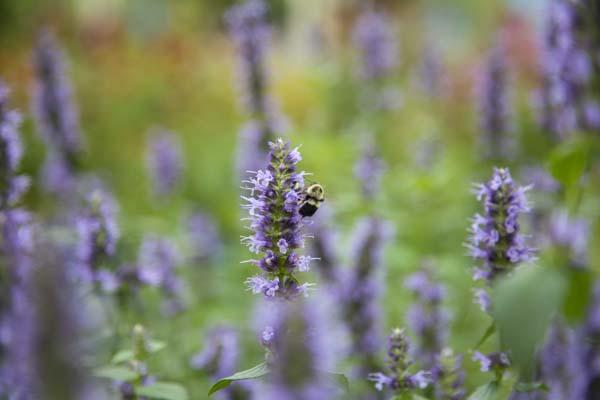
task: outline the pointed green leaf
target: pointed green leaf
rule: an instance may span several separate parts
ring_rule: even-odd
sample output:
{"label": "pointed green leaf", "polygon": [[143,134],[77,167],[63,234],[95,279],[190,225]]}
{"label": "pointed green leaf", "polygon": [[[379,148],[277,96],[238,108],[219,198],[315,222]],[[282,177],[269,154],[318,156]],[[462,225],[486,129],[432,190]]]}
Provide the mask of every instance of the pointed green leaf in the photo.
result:
{"label": "pointed green leaf", "polygon": [[135,390],[136,395],[142,396],[154,399],[169,400],[188,400],[188,395],[186,389],[182,386],[176,383],[162,382],[156,382],[150,385],[136,387]]}
{"label": "pointed green leaf", "polygon": [[540,381],[536,381],[538,382],[518,382],[515,386],[515,390],[519,392],[528,392],[541,390],[542,391],[547,391],[548,389],[547,385]]}
{"label": "pointed green leaf", "polygon": [[132,381],[138,378],[138,374],[130,369],[126,367],[122,366],[111,366],[106,366],[95,369],[93,372],[94,375],[101,378],[105,378],[117,381]]}
{"label": "pointed green leaf", "polygon": [[121,350],[116,353],[113,357],[111,361],[112,364],[119,364],[134,359],[134,355],[133,351],[129,350]]}
{"label": "pointed green leaf", "polygon": [[146,350],[150,353],[154,353],[159,351],[165,348],[166,347],[166,343],[162,341],[156,340],[148,340],[146,344]]}
{"label": "pointed green leaf", "polygon": [[492,322],[488,327],[481,338],[477,343],[473,349],[477,349],[486,342],[489,337],[493,335],[496,331],[496,326],[495,322]]}
{"label": "pointed green leaf", "polygon": [[577,183],[585,171],[590,146],[588,142],[580,139],[576,139],[569,142],[562,143],[551,152],[549,160],[549,168],[552,175],[559,182],[567,186],[571,186]]}
{"label": "pointed green leaf", "polygon": [[593,278],[591,275],[590,271],[580,270],[575,270],[570,268],[567,273],[568,285],[563,304],[563,312],[568,322],[575,325],[582,320],[585,315],[591,295]]}
{"label": "pointed green leaf", "polygon": [[229,386],[232,382],[242,380],[254,379],[259,378],[268,374],[269,370],[267,364],[264,362],[244,371],[238,372],[228,377],[221,379],[214,384],[210,389],[208,393],[210,395]]}
{"label": "pointed green leaf", "polygon": [[345,391],[349,391],[349,381],[347,377],[343,374],[340,373],[324,372],[324,374],[328,375],[331,379],[335,381],[341,386],[342,386]]}
{"label": "pointed green leaf", "polygon": [[479,387],[471,394],[468,400],[496,400],[499,384],[495,381]]}

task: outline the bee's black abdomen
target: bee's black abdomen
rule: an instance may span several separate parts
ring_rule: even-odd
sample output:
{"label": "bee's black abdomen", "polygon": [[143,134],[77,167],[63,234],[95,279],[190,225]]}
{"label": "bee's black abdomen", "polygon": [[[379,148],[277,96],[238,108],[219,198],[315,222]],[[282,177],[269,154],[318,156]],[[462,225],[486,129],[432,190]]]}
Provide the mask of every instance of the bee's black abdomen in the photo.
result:
{"label": "bee's black abdomen", "polygon": [[318,206],[315,206],[315,205],[308,202],[304,202],[300,207],[299,212],[303,217],[309,217],[315,214],[315,213],[318,209]]}

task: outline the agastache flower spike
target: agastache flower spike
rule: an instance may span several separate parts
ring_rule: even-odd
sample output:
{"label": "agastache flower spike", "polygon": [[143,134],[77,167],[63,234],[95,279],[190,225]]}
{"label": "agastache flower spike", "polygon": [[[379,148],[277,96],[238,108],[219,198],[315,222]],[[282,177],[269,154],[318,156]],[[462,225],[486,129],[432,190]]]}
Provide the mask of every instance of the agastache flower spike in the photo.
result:
{"label": "agastache flower spike", "polygon": [[368,374],[368,379],[374,383],[376,389],[380,391],[387,388],[397,394],[409,392],[418,389],[425,389],[431,382],[431,372],[421,370],[415,373],[410,373],[409,368],[414,362],[408,357],[409,349],[408,339],[403,330],[396,328],[389,337],[388,342],[388,349],[387,353],[388,359],[387,367],[388,373],[376,372]]}
{"label": "agastache flower spike", "polygon": [[39,133],[54,152],[60,155],[60,158],[66,162],[68,168],[72,169],[82,149],[78,116],[78,112],[73,101],[72,88],[66,74],[66,69],[62,54],[53,35],[46,30],[39,36],[37,45],[34,54],[34,65],[36,76],[36,83],[34,87],[33,106]]}
{"label": "agastache flower spike", "polygon": [[510,118],[511,114],[508,87],[508,69],[503,45],[501,41],[494,46],[488,56],[481,81],[478,88],[478,92],[480,112],[480,127],[483,135],[482,140],[485,153],[487,157],[496,158],[503,158],[511,156],[512,139],[508,136],[512,128]]}
{"label": "agastache flower spike", "polygon": [[15,111],[8,108],[8,98],[9,90],[0,80],[0,210],[12,206],[15,202],[19,200],[22,194],[27,188],[29,181],[27,177],[23,176],[18,176],[16,172],[19,167],[22,155],[22,146],[18,130],[20,125],[21,119],[20,115]]}
{"label": "agastache flower spike", "polygon": [[271,150],[267,169],[254,172],[250,180],[244,182],[250,195],[241,197],[247,202],[242,207],[248,211],[251,230],[254,234],[242,238],[242,243],[246,244],[251,252],[263,255],[260,259],[249,260],[255,265],[261,268],[264,273],[247,279],[248,286],[253,293],[262,293],[269,298],[294,298],[301,294],[306,295],[310,284],[300,284],[295,276],[295,272],[308,270],[311,257],[298,254],[296,250],[304,246],[304,237],[301,231],[303,224],[299,211],[299,201],[304,182],[304,172],[297,172],[297,164],[301,159],[298,149],[291,149],[289,144],[280,139],[270,144]]}
{"label": "agastache flower spike", "polygon": [[162,130],[151,131],[149,136],[148,147],[148,158],[147,162],[152,181],[155,195],[162,196],[172,193],[180,178],[182,170],[182,153],[180,144],[178,138],[175,134]]}
{"label": "agastache flower spike", "polygon": [[476,214],[472,222],[470,241],[467,245],[471,256],[481,264],[474,271],[474,280],[482,279],[489,284],[499,275],[511,271],[521,263],[531,260],[534,254],[534,250],[526,244],[525,236],[520,231],[519,217],[523,214],[529,212],[529,205],[525,193],[531,188],[517,186],[513,181],[508,169],[495,168],[491,180],[484,184],[476,185],[476,198],[484,203],[484,215]]}

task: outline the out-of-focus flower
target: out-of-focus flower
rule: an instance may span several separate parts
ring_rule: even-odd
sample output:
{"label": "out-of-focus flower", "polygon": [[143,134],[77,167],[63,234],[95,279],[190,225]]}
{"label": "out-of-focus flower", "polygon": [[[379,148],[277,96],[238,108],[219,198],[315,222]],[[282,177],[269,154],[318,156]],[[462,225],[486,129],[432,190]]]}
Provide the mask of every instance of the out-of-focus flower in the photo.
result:
{"label": "out-of-focus flower", "polygon": [[444,346],[448,332],[448,313],[441,307],[445,292],[444,286],[433,280],[430,268],[424,268],[407,278],[403,285],[417,297],[417,302],[410,307],[407,316],[409,326],[419,340],[413,345],[414,357],[424,369],[433,371]]}
{"label": "out-of-focus flower", "polygon": [[543,86],[536,95],[535,100],[542,128],[550,132],[557,139],[564,139],[568,137],[576,130],[587,125],[580,105],[584,103],[585,97],[585,89],[592,73],[592,63],[583,45],[579,31],[582,18],[575,3],[567,0],[552,0],[549,5],[542,57],[542,70]]}
{"label": "out-of-focus flower", "polygon": [[367,199],[372,199],[379,193],[381,186],[381,181],[385,166],[378,149],[372,139],[363,144],[360,157],[354,168],[354,174],[360,183],[363,196]]}
{"label": "out-of-focus flower", "polygon": [[360,77],[366,80],[376,80],[384,78],[389,75],[397,65],[398,54],[397,43],[394,36],[394,33],[385,14],[367,8],[359,17],[354,28],[353,39],[360,55],[359,71]]}
{"label": "out-of-focus flower", "polygon": [[155,130],[150,132],[148,142],[148,152],[147,163],[155,194],[159,196],[164,196],[173,192],[180,179],[182,170],[182,153],[180,144],[177,136],[170,132],[162,130]]}
{"label": "out-of-focus flower", "polygon": [[248,288],[254,293],[260,293],[270,298],[284,298],[288,299],[307,294],[310,284],[300,284],[294,274],[298,271],[308,271],[312,257],[298,254],[296,250],[304,246],[304,236],[301,231],[303,224],[299,210],[304,182],[304,172],[297,172],[297,163],[302,159],[298,149],[290,149],[290,144],[280,139],[270,144],[271,149],[267,169],[255,172],[249,180],[243,182],[250,195],[241,197],[247,202],[243,206],[248,212],[252,234],[242,238],[242,243],[246,244],[252,253],[262,254],[261,258],[248,261],[262,269],[263,273],[247,279]]}
{"label": "out-of-focus flower", "polygon": [[442,94],[443,86],[443,69],[441,57],[439,51],[435,48],[429,45],[424,47],[419,67],[418,82],[421,89],[428,97],[433,98],[440,96]]}
{"label": "out-of-focus flower", "polygon": [[[220,326],[212,329],[207,333],[206,340],[203,349],[190,359],[190,365],[193,369],[202,370],[214,379],[220,379],[233,374],[237,371],[239,355],[239,344],[238,333],[232,327]],[[250,387],[240,382],[223,391],[218,394],[222,400],[230,399],[242,400],[250,398]]]}
{"label": "out-of-focus flower", "polygon": [[216,223],[211,216],[203,212],[199,211],[194,213],[189,217],[188,224],[188,229],[190,245],[194,260],[197,262],[202,262],[216,258],[222,253],[222,244],[220,234]]}
{"label": "out-of-focus flower", "polygon": [[520,230],[519,216],[529,211],[529,206],[526,196],[529,187],[517,186],[512,179],[508,169],[495,168],[491,180],[484,184],[478,184],[475,191],[478,199],[484,203],[484,215],[476,214],[472,222],[470,239],[467,246],[472,257],[481,264],[474,271],[474,280],[483,280],[490,283],[499,275],[511,271],[521,263],[531,260],[534,254],[534,250],[526,244],[525,237]]}
{"label": "out-of-focus flower", "polygon": [[61,156],[71,172],[82,149],[81,137],[78,116],[78,111],[74,102],[71,85],[67,77],[64,59],[53,35],[45,30],[39,37],[34,52],[34,69],[36,77],[33,95],[33,109],[37,124],[37,128],[40,135],[51,149]]}
{"label": "out-of-focus flower", "polygon": [[316,297],[309,299],[300,299],[294,302],[269,302],[265,305],[268,309],[264,314],[263,326],[267,327],[269,350],[267,361],[271,372],[267,378],[265,384],[259,387],[257,398],[268,400],[275,399],[289,399],[304,400],[336,398],[339,390],[324,371],[334,371],[343,353],[343,339],[340,334],[333,302]]}
{"label": "out-of-focus flower", "polygon": [[413,362],[408,356],[409,350],[409,344],[403,330],[396,328],[389,337],[388,342],[388,361],[387,365],[388,369],[388,373],[377,372],[368,374],[368,379],[374,383],[377,390],[382,391],[385,387],[391,390],[395,393],[404,393],[413,390],[426,388],[432,381],[430,372],[421,370],[415,373],[410,373],[409,368]]}
{"label": "out-of-focus flower", "polygon": [[79,278],[89,282],[96,280],[96,273],[101,270],[103,264],[115,254],[117,241],[119,237],[119,232],[116,217],[117,208],[116,203],[112,197],[106,192],[96,188],[88,197],[84,210],[76,219],[76,227],[78,235],[78,241],[76,250],[77,264],[75,275]]}
{"label": "out-of-focus flower", "polygon": [[179,256],[175,245],[167,239],[151,235],[149,235],[144,238],[139,250],[138,259],[139,268],[137,274],[140,281],[144,284],[162,289],[164,295],[163,306],[163,312],[168,315],[172,315],[181,311],[184,307],[182,301],[183,283],[176,273],[176,267],[179,261]]}
{"label": "out-of-focus flower", "polygon": [[550,226],[549,233],[551,243],[564,249],[569,253],[569,257],[574,266],[580,267],[585,265],[587,261],[588,246],[588,242],[590,230],[588,221],[582,218],[570,218],[566,209],[554,212],[550,219]]}
{"label": "out-of-focus flower", "polygon": [[473,361],[480,363],[480,370],[483,372],[493,371],[497,369],[504,369],[510,366],[510,361],[508,357],[505,353],[499,352],[491,353],[486,355],[476,350],[473,355]]}
{"label": "out-of-focus flower", "polygon": [[513,141],[509,134],[512,129],[511,122],[511,109],[509,95],[508,68],[504,48],[501,42],[493,47],[488,56],[478,88],[478,93],[480,121],[480,127],[482,134],[483,149],[487,157],[496,158],[506,158],[510,156],[513,150]]}
{"label": "out-of-focus flower", "polygon": [[319,215],[308,228],[309,236],[312,237],[310,243],[311,254],[314,254],[314,268],[325,283],[332,285],[337,285],[340,274],[339,267],[340,267],[336,249],[336,235],[332,226],[332,222],[331,209],[325,204],[319,208]]}
{"label": "out-of-focus flower", "polygon": [[360,360],[359,373],[363,375],[378,367],[377,355],[380,345],[380,311],[379,300],[383,294],[381,279],[384,271],[383,256],[384,247],[392,235],[392,229],[386,222],[374,217],[366,217],[359,222],[353,233],[350,246],[352,253],[350,254],[351,268],[343,279],[341,290],[343,306],[343,316],[348,326],[351,337],[351,349],[354,356]]}
{"label": "out-of-focus flower", "polygon": [[548,193],[554,193],[558,191],[561,187],[559,183],[546,171],[542,168],[537,166],[530,166],[523,169],[521,176],[521,180],[527,185],[535,188],[536,192],[542,191]]}
{"label": "out-of-focus flower", "polygon": [[0,209],[5,209],[18,201],[23,193],[29,185],[28,177],[16,175],[18,170],[22,155],[22,146],[18,130],[20,125],[21,119],[20,114],[13,110],[8,109],[8,100],[9,90],[0,80]]}
{"label": "out-of-focus flower", "polygon": [[464,385],[465,377],[465,373],[462,366],[462,356],[454,354],[451,349],[446,348],[438,355],[437,366],[432,372],[432,378],[435,384],[435,398],[441,400],[461,400],[466,398],[466,391]]}

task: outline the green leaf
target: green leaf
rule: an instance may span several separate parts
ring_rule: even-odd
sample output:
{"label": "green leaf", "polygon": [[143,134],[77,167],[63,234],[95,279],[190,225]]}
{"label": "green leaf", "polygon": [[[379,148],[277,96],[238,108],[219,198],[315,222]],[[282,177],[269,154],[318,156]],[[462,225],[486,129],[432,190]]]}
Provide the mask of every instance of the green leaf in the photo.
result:
{"label": "green leaf", "polygon": [[240,380],[244,380],[253,379],[259,378],[268,374],[269,370],[267,364],[263,362],[251,368],[234,374],[228,377],[221,379],[214,384],[210,389],[208,393],[210,395],[229,386],[232,382]]}
{"label": "green leaf", "polygon": [[344,374],[338,373],[326,372],[322,372],[327,375],[331,378],[331,379],[335,381],[341,386],[342,386],[345,391],[349,391],[350,384],[348,379]]}
{"label": "green leaf", "polygon": [[170,400],[188,400],[188,395],[186,389],[182,386],[178,384],[174,383],[162,382],[156,382],[150,385],[136,387],[135,390],[136,395],[143,396],[155,399]]}
{"label": "green leaf", "polygon": [[551,152],[549,159],[549,168],[552,175],[559,182],[567,186],[571,186],[577,183],[585,171],[588,157],[589,143],[583,139],[578,139],[562,143]]}
{"label": "green leaf", "polygon": [[148,340],[146,343],[146,351],[150,353],[154,353],[159,351],[165,348],[166,347],[166,343],[162,341],[156,340]]}
{"label": "green leaf", "polygon": [[134,355],[133,351],[129,350],[121,350],[116,353],[111,360],[112,365],[113,364],[119,364],[124,362],[129,361],[134,359]]}
{"label": "green leaf", "polygon": [[94,375],[101,378],[105,378],[117,381],[132,381],[138,378],[138,374],[132,370],[126,367],[120,366],[114,366],[106,366],[95,369],[93,372]]}
{"label": "green leaf", "polygon": [[488,327],[481,338],[477,343],[474,348],[475,350],[485,343],[485,341],[497,331],[495,322],[492,322]]}
{"label": "green leaf", "polygon": [[591,295],[593,279],[589,271],[581,270],[575,270],[570,267],[567,273],[568,284],[563,304],[563,312],[568,322],[574,325],[581,321],[585,315]]}
{"label": "green leaf", "polygon": [[532,266],[520,267],[513,275],[501,281],[494,289],[492,294],[493,314],[497,324],[503,349],[510,351],[512,362],[521,369],[521,374],[526,377],[533,367],[533,355],[537,345],[542,341],[552,318],[560,308],[564,294],[566,282],[559,270]]}
{"label": "green leaf", "polygon": [[515,386],[515,390],[519,392],[528,392],[540,390],[545,391],[549,390],[548,389],[548,388],[543,382],[539,381],[535,382],[518,382]]}
{"label": "green leaf", "polygon": [[497,382],[494,381],[487,384],[483,385],[479,387],[469,396],[468,400],[495,400],[496,398],[499,386]]}

